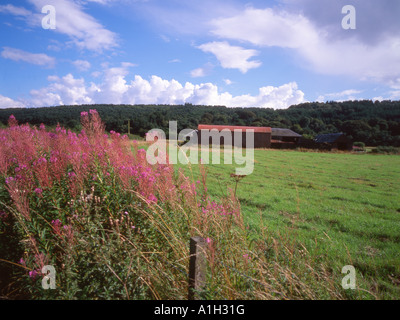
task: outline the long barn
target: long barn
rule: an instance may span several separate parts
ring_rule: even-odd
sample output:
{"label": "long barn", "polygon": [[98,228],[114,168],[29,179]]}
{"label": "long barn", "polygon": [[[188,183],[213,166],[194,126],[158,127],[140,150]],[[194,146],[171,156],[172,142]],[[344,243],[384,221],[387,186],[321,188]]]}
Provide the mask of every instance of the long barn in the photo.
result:
{"label": "long barn", "polygon": [[[272,131],[270,127],[258,127],[240,126],[218,125],[210,125],[198,124],[198,144],[212,144],[212,138],[208,135],[212,129],[217,130],[220,134],[220,144],[223,145],[223,137],[221,131],[224,130],[228,130],[231,132],[232,140],[232,145],[236,144],[235,143],[234,138],[234,132],[237,130],[241,131],[242,135],[242,147],[245,148],[246,146],[246,130],[254,130],[254,148],[270,148],[271,144],[271,135]],[[203,136],[208,137],[208,141],[202,141],[202,132],[204,134]]]}

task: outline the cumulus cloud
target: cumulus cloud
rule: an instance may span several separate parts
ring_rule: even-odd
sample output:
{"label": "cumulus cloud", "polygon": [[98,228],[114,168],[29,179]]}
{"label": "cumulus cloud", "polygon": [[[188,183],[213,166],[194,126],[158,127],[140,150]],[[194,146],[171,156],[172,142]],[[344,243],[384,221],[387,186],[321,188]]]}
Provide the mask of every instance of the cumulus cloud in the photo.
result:
{"label": "cumulus cloud", "polygon": [[54,67],[56,61],[54,57],[51,57],[45,54],[41,53],[40,54],[27,52],[19,49],[7,47],[3,47],[3,52],[2,50],[1,55],[3,58],[10,59],[16,61],[23,61],[32,64],[48,67]]}
{"label": "cumulus cloud", "polygon": [[233,46],[225,41],[221,42],[213,41],[215,42],[206,43],[197,47],[203,51],[214,54],[219,61],[222,67],[224,68],[239,69],[242,73],[246,73],[249,69],[261,67],[261,62],[257,61],[249,61],[251,57],[258,55],[258,51],[250,49],[245,49],[241,47],[237,46]]}
{"label": "cumulus cloud", "polygon": [[[66,35],[71,39],[71,43],[75,44],[78,48],[83,49],[100,52],[104,50],[109,50],[117,46],[118,39],[116,34],[102,26],[97,20],[90,15],[86,13],[81,5],[73,1],[61,0],[54,0],[50,2],[56,9],[56,29],[53,31]],[[42,7],[49,4],[49,0],[29,0],[36,8],[37,12],[41,12]],[[43,17],[43,14],[35,14],[27,21],[31,24],[37,26],[41,26],[41,21]]]}
{"label": "cumulus cloud", "polygon": [[182,104],[186,103],[210,105],[224,105],[228,107],[245,107],[286,108],[294,104],[304,102],[304,93],[298,88],[296,83],[289,83],[278,87],[268,86],[260,88],[257,95],[239,95],[235,96],[228,92],[222,92],[215,84],[209,83],[194,84],[189,82],[182,84],[174,79],[169,80],[153,75],[147,80],[138,75],[134,76],[133,80],[126,79],[129,74],[127,67],[108,68],[103,71],[101,80],[97,83],[86,83],[83,78],[77,80],[71,73],[63,77],[51,76],[47,78],[50,83],[47,87],[30,91],[31,99],[25,104],[36,107],[43,106],[101,103],[120,104]]}
{"label": "cumulus cloud", "polygon": [[0,96],[0,109],[9,108],[22,108],[26,106],[21,102],[17,101],[16,101],[8,97],[1,95]]}
{"label": "cumulus cloud", "polygon": [[91,87],[87,88],[84,79],[75,79],[71,73],[61,78],[54,76],[47,77],[51,83],[49,86],[36,90],[30,90],[31,99],[25,103],[28,105],[36,107],[45,106],[70,105],[85,104],[89,104],[94,102],[91,97],[91,90],[95,90]]}
{"label": "cumulus cloud", "polygon": [[259,94],[255,96],[248,95],[244,95],[232,97],[231,95],[228,100],[230,106],[234,107],[247,106],[267,108],[280,109],[284,109],[292,105],[298,104],[304,102],[304,93],[298,89],[297,83],[291,82],[292,83],[285,84],[278,87],[268,86],[263,87],[259,89]]}

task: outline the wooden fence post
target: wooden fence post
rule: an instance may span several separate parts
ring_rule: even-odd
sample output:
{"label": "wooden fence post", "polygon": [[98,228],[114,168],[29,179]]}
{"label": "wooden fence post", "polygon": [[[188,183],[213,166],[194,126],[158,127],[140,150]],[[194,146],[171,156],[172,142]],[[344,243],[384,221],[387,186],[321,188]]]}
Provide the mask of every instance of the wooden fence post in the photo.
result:
{"label": "wooden fence post", "polygon": [[206,239],[198,236],[190,238],[190,251],[189,274],[189,285],[188,300],[195,300],[199,299],[198,294],[194,290],[198,291],[203,289],[206,283],[206,275],[207,261],[205,252],[206,248]]}

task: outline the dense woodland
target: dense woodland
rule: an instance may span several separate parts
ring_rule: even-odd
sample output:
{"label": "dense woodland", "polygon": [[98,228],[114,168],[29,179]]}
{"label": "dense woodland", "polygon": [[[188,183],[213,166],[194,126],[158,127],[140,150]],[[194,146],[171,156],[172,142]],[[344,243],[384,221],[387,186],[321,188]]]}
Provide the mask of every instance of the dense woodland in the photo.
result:
{"label": "dense woodland", "polygon": [[178,123],[178,130],[189,128],[195,129],[199,123],[206,124],[221,124],[288,128],[309,138],[314,138],[317,134],[326,133],[343,132],[350,136],[355,141],[363,142],[370,146],[400,146],[400,101],[376,101],[365,100],[361,101],[332,102],[320,103],[316,102],[300,104],[281,110],[258,108],[229,108],[222,106],[201,106],[189,104],[181,105],[99,105],[63,106],[38,108],[0,109],[0,125],[5,126],[12,113],[20,123],[29,123],[33,125],[39,125],[43,123],[48,126],[60,125],[74,130],[80,130],[80,112],[92,109],[97,109],[106,126],[106,130],[128,133],[128,120],[130,120],[130,133],[142,136],[151,129],[156,128],[163,129],[168,135],[168,121],[175,119]]}

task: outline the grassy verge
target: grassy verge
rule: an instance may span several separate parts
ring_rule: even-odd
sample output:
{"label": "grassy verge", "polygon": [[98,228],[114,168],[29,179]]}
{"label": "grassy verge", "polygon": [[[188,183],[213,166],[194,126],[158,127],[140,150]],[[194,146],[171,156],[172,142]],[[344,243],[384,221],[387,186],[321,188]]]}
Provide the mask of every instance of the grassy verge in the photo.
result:
{"label": "grassy verge", "polygon": [[[326,265],[339,279],[344,265],[353,265],[357,272],[357,283],[360,289],[368,291],[362,297],[367,298],[398,299],[400,295],[400,205],[398,201],[400,186],[400,157],[388,155],[304,152],[271,150],[255,150],[255,168],[253,173],[240,181],[237,186],[237,196],[240,202],[245,223],[256,236],[260,236],[261,219],[267,228],[269,236],[279,239],[284,235],[291,241],[301,244],[314,262]],[[210,164],[206,166],[208,171],[208,192],[215,197],[221,196],[228,188],[235,189],[236,181],[231,177],[236,165]],[[191,170],[196,180],[198,173],[197,165],[192,165]],[[189,175],[189,167],[180,165],[185,172]]]}

